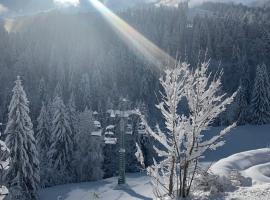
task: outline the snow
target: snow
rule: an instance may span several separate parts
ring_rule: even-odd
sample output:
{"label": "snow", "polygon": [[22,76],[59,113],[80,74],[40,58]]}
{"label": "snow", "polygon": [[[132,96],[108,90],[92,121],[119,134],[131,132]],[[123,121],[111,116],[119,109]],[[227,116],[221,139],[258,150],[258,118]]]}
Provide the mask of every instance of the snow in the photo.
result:
{"label": "snow", "polygon": [[95,182],[89,182],[74,184],[62,185],[44,189],[40,191],[40,200],[57,200],[58,197],[61,196],[63,200],[84,200],[93,199],[94,192],[100,197],[99,200],[139,200],[137,199],[146,200],[151,200],[153,196],[152,195],[152,191],[150,183],[150,179],[146,176],[141,174],[127,174],[127,181],[128,185],[124,187],[124,190],[117,189],[117,177],[107,179]]}
{"label": "snow", "polygon": [[234,191],[229,192],[221,193],[214,195],[207,194],[206,192],[196,193],[195,198],[192,199],[195,200],[269,200],[270,198],[270,184],[264,184],[262,185],[257,185],[250,187],[241,187]]}
{"label": "snow", "polygon": [[230,174],[231,170],[236,170],[240,172],[243,176],[248,177],[252,179],[253,184],[258,183],[270,183],[270,148],[265,148],[263,149],[259,149],[238,153],[228,157],[220,160],[216,163],[210,168],[213,173],[222,176],[228,177]]}
{"label": "snow", "polygon": [[97,136],[101,137],[102,135],[102,130],[97,130],[99,131],[95,131],[91,132],[92,137],[93,136]]}
{"label": "snow", "polygon": [[95,120],[94,123],[95,127],[100,128],[101,128],[101,123],[99,121]]}
{"label": "snow", "polygon": [[110,131],[105,132],[105,135],[114,135],[114,133]]}
{"label": "snow", "polygon": [[115,125],[108,125],[106,128],[106,130],[110,129],[114,129],[115,127]]}
{"label": "snow", "polygon": [[[150,178],[144,174],[136,173],[138,174],[127,174],[127,181],[128,185],[123,188],[123,190],[117,189],[117,177],[107,179],[95,182],[87,182],[83,183],[62,185],[44,189],[40,191],[40,200],[57,200],[58,196],[63,198],[60,200],[83,200],[94,199],[93,197],[96,193],[99,197],[99,200],[152,200],[154,197],[152,193],[152,188],[150,182]],[[270,200],[270,184],[264,184],[262,185],[255,185],[251,187],[241,187],[235,191],[223,193],[212,195],[206,192],[198,192],[194,194],[194,200],[230,200],[234,199],[241,200]]]}
{"label": "snow", "polygon": [[[223,147],[219,148],[215,151],[210,151],[205,154],[205,158],[204,161],[210,162],[214,162],[226,157],[227,157],[233,154],[251,150],[265,148],[269,146],[270,144],[270,136],[269,132],[270,128],[270,125],[252,126],[254,125],[247,125],[245,126],[241,126],[237,127],[232,130],[228,134],[224,136],[225,144]],[[207,138],[212,136],[219,132],[223,128],[217,127],[209,129],[205,135],[206,139]]]}
{"label": "snow", "polygon": [[105,144],[116,144],[117,142],[117,138],[108,138],[106,137],[104,138]]}

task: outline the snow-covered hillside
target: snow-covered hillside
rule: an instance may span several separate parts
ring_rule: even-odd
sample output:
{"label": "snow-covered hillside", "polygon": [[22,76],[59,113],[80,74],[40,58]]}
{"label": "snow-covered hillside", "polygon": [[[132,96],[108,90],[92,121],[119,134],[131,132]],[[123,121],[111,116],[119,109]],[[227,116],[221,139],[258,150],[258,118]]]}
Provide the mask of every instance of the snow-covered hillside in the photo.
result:
{"label": "snow-covered hillside", "polygon": [[[229,156],[233,154],[245,151],[256,149],[265,148],[269,146],[270,144],[270,125],[266,125],[258,126],[246,125],[248,126],[240,126],[234,129],[228,134],[224,137],[226,142],[224,146],[214,151],[209,152],[206,154],[205,161],[216,161]],[[217,133],[222,129],[218,128],[214,127],[216,128],[211,128],[207,133],[205,137],[207,137],[213,135]]]}
{"label": "snow-covered hillside", "polygon": [[253,184],[258,183],[270,183],[270,148],[265,148],[263,149],[259,149],[238,153],[233,155],[226,158],[220,160],[211,167],[211,171],[216,174],[222,176],[229,176],[231,171],[234,170],[240,171],[243,176],[251,178],[253,182]]}

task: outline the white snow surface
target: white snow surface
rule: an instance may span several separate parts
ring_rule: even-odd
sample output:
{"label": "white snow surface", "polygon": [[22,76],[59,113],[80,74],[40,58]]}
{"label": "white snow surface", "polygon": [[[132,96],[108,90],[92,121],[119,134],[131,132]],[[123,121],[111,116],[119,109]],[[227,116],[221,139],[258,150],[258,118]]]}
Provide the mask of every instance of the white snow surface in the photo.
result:
{"label": "white snow surface", "polygon": [[[251,150],[265,148],[270,146],[270,136],[269,132],[270,128],[270,125],[252,126],[254,125],[248,125],[244,126],[240,126],[235,128],[229,133],[224,137],[225,143],[225,145],[219,148],[215,151],[210,151],[206,152],[204,161],[213,162],[215,162],[221,159],[232,155],[238,153]],[[216,135],[221,129],[222,131],[222,127],[213,127],[215,128],[210,128],[207,132],[206,130],[205,138],[211,137],[212,135]]]}
{"label": "white snow surface", "polygon": [[236,170],[240,172],[243,176],[248,177],[252,179],[253,184],[260,183],[270,183],[270,148],[262,148],[264,149],[259,149],[247,151],[235,154],[226,158],[220,160],[213,165],[210,169],[213,173],[222,176],[228,177],[230,174],[231,170]]}
{"label": "white snow surface", "polygon": [[[40,191],[40,200],[59,200],[57,199],[66,200],[95,200],[94,195],[95,193],[99,196],[98,200],[150,200],[154,199],[152,192],[152,188],[150,182],[150,178],[143,174],[127,174],[127,181],[128,185],[122,190],[116,189],[117,183],[117,178],[111,178],[100,181],[94,182],[89,182],[83,183],[62,185],[44,189]],[[207,192],[196,192],[192,198],[194,200],[270,200],[270,184],[258,184],[251,187],[241,187],[234,191],[212,195]]]}
{"label": "white snow surface", "polygon": [[98,200],[139,200],[137,199],[149,200],[153,199],[152,189],[150,183],[150,179],[146,176],[142,174],[127,174],[127,181],[128,185],[124,186],[123,190],[117,189],[117,177],[107,179],[95,182],[87,182],[83,183],[62,185],[49,188],[41,190],[40,195],[40,200],[56,200],[60,197],[61,200],[84,200],[95,199],[93,194],[97,194],[99,196]]}

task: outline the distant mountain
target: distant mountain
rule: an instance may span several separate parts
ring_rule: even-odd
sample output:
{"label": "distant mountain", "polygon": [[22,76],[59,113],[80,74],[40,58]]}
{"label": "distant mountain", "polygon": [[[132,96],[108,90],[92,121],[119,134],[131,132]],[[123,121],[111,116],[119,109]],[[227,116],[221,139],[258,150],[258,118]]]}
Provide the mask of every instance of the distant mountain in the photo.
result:
{"label": "distant mountain", "polygon": [[[65,11],[70,12],[87,11],[85,12],[91,11],[92,8],[89,0],[80,0],[80,3],[78,7],[74,7],[70,6],[69,7],[57,5],[54,2],[54,0],[0,0],[0,8],[5,7],[10,12],[1,12],[1,8],[0,11],[0,16],[8,15],[9,16],[16,16],[39,13],[40,12],[49,11],[55,9],[62,9]],[[147,3],[151,3],[162,2],[163,5],[169,5],[167,6],[176,5],[180,2],[184,0],[103,0],[104,4],[108,7],[113,10],[122,10],[139,5]],[[190,6],[193,7],[201,4],[202,3],[210,1],[211,2],[216,2],[233,3],[238,4],[240,3],[249,6],[259,6],[270,5],[270,0],[190,0]]]}
{"label": "distant mountain", "polygon": [[260,0],[262,1],[257,1],[250,3],[251,6],[260,7],[265,7],[263,6],[270,7],[270,0]]}
{"label": "distant mountain", "polygon": [[[270,1],[268,0],[190,0],[189,3],[191,7],[196,6],[201,4],[205,2],[216,2],[229,3],[240,4],[240,3],[244,5],[251,6],[261,6],[267,4],[269,4]],[[176,1],[180,2],[184,0],[160,0],[158,1],[165,3],[163,4],[172,5],[170,4],[175,5]],[[148,0],[144,0],[146,1]]]}
{"label": "distant mountain", "polygon": [[[88,1],[90,0],[80,0],[80,4],[76,7],[72,6],[67,6],[65,5],[61,6],[61,4],[56,4],[55,5],[54,0],[0,0],[0,16],[5,14],[7,16],[7,12],[1,12],[1,8],[7,8],[9,16],[11,15],[13,16],[33,14],[46,11],[50,11],[54,9],[59,9],[70,12],[87,11],[91,11],[92,7],[90,2]],[[121,10],[141,4],[148,3],[156,0],[103,0],[103,3],[108,7],[113,10]]]}

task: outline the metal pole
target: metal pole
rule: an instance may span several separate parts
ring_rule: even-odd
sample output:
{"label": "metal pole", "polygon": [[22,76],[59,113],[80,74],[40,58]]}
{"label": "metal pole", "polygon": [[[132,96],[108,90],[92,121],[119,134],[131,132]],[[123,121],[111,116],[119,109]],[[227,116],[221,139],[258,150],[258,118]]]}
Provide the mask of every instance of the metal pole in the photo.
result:
{"label": "metal pole", "polygon": [[125,118],[125,101],[127,100],[122,100],[122,104],[123,103],[121,107],[120,118],[120,138],[119,145],[120,143],[119,156],[119,172],[118,185],[122,185],[126,183],[125,172],[125,125],[126,127]]}

